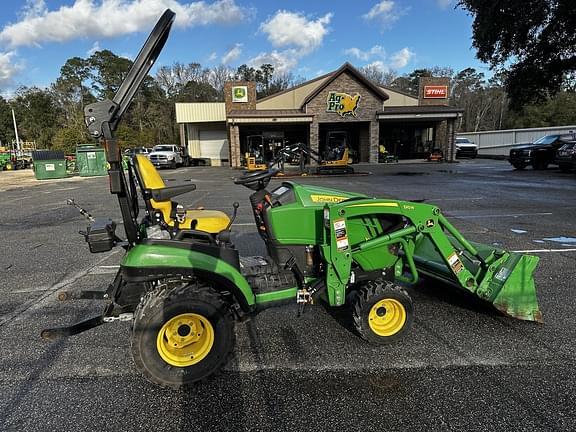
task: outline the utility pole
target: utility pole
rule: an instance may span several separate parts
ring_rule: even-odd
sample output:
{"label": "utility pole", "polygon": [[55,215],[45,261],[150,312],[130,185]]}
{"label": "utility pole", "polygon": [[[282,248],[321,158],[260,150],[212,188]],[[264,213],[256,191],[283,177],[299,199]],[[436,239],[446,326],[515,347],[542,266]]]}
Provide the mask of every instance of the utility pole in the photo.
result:
{"label": "utility pole", "polygon": [[16,151],[19,152],[20,148],[19,139],[16,121],[15,116],[14,109],[12,109],[12,113],[14,129],[15,133],[16,141]]}

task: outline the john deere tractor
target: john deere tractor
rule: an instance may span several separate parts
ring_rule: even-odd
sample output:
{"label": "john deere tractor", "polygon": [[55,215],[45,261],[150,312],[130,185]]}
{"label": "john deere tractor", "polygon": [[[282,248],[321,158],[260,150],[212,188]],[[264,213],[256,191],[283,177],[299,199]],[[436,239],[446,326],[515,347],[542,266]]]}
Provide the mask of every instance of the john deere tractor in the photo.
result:
{"label": "john deere tractor", "polygon": [[[538,258],[469,242],[452,226],[437,206],[415,202],[378,199],[365,195],[288,182],[268,189],[274,170],[249,173],[235,179],[235,183],[251,189],[250,203],[256,228],[267,249],[267,256],[241,257],[231,242],[231,234],[237,206],[231,219],[223,213],[205,210],[186,210],[171,199],[195,188],[191,183],[166,187],[154,167],[143,157],[137,156],[130,161],[127,173],[123,170],[114,131],[138,87],[161,50],[175,15],[167,10],[151,34],[115,98],[87,106],[85,112],[89,134],[104,141],[107,150],[111,193],[118,196],[126,238],[116,235],[116,223],[108,219],[94,221],[83,234],[92,252],[101,253],[120,246],[126,250],[118,273],[106,292],[61,292],[58,298],[99,298],[107,303],[102,314],[68,327],[43,330],[42,337],[49,339],[72,335],[104,323],[120,320],[132,321],[131,350],[137,368],[151,381],[165,387],[184,388],[212,375],[227,363],[234,351],[234,322],[248,318],[269,307],[295,303],[300,310],[312,303],[322,300],[330,307],[349,305],[357,333],[369,343],[381,345],[399,341],[410,330],[414,313],[413,303],[403,286],[416,283],[421,275],[453,285],[478,297],[510,317],[541,322],[533,278]],[[145,212],[139,215],[138,194],[145,201]]]}

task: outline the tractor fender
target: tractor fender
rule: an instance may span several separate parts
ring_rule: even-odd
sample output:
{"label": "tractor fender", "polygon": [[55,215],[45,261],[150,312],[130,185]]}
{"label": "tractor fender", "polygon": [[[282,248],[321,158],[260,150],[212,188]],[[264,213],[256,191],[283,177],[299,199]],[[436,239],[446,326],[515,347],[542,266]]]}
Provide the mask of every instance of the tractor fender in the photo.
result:
{"label": "tractor fender", "polygon": [[227,290],[231,292],[243,310],[249,312],[255,303],[255,297],[252,289],[240,271],[231,264],[222,259],[203,252],[192,250],[188,248],[154,244],[139,244],[129,250],[120,263],[124,280],[131,282],[140,282],[156,280],[169,277],[188,276],[194,276],[213,283],[215,288],[219,290]]}

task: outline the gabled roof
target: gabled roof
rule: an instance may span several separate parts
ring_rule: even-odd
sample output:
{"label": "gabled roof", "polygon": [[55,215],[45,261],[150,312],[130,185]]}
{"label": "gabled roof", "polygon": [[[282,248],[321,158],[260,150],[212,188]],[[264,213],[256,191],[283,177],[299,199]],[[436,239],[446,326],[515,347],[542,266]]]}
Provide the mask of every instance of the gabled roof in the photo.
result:
{"label": "gabled roof", "polygon": [[301,106],[302,109],[323,90],[337,78],[344,73],[347,72],[366,87],[374,94],[383,101],[389,99],[389,95],[385,93],[384,90],[368,79],[348,62],[346,62],[337,70],[333,72],[332,76],[323,83],[310,94],[305,99]]}
{"label": "gabled roof", "polygon": [[326,78],[335,72],[330,72],[323,75],[319,76],[315,78],[301,83],[295,86],[289,88],[270,95],[264,97],[259,99],[257,99],[257,103],[265,101],[295,90],[301,87],[308,85],[312,83]]}

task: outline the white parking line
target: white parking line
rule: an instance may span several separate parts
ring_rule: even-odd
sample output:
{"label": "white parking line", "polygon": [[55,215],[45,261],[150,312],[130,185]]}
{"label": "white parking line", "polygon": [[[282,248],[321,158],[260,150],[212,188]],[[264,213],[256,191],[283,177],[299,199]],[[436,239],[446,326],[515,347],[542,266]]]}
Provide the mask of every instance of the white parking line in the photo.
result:
{"label": "white parking line", "polygon": [[576,248],[567,248],[565,249],[541,249],[521,250],[515,250],[511,252],[518,253],[545,253],[566,252],[576,252]]}
{"label": "white parking line", "polygon": [[465,197],[461,198],[436,198],[426,199],[427,202],[444,201],[454,201],[473,200],[480,200],[486,198],[484,197]]}
{"label": "white parking line", "polygon": [[450,218],[466,219],[479,218],[490,218],[513,217],[537,216],[551,215],[554,213],[548,212],[544,212],[542,213],[529,213],[507,214],[503,214],[481,215],[471,215],[459,216],[449,215]]}

